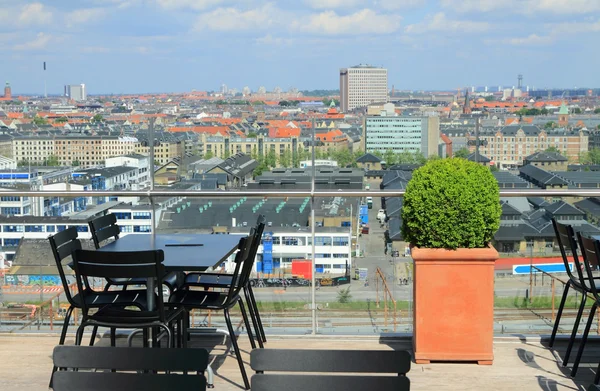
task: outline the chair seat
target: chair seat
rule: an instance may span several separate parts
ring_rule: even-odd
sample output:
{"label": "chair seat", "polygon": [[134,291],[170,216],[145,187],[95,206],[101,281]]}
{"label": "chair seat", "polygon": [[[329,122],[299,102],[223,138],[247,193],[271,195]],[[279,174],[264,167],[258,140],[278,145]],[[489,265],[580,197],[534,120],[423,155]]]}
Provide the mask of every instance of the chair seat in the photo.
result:
{"label": "chair seat", "polygon": [[[98,323],[115,324],[120,324],[123,328],[125,324],[133,326],[155,322],[159,322],[160,320],[156,311],[148,311],[144,310],[138,311],[115,307],[111,305],[109,305],[102,308],[92,315],[90,315],[89,319]],[[182,308],[171,308],[169,309],[165,309],[165,316],[167,323],[175,319],[184,312]]]}
{"label": "chair seat", "polygon": [[217,288],[221,287],[225,288],[231,285],[233,278],[233,276],[229,274],[209,273],[188,273],[185,278],[185,282],[184,286],[211,287]]}
{"label": "chair seat", "polygon": [[[143,309],[147,309],[147,294],[146,290],[128,290],[126,291],[86,291],[85,298],[87,306],[91,308],[101,308],[107,305],[126,305],[135,306]],[[81,295],[77,294],[73,297],[73,301],[80,307]]]}
{"label": "chair seat", "polygon": [[[227,301],[227,294],[219,292],[210,291],[180,290],[175,292],[170,296],[168,304],[175,305],[180,305],[186,308],[217,309],[221,309],[225,308],[225,304]],[[233,300],[234,304],[237,300]]]}
{"label": "chair seat", "polygon": [[[163,279],[163,283],[168,286],[172,290],[179,289],[183,284],[186,275],[182,272],[170,272],[165,275]],[[113,285],[146,285],[147,281],[145,278],[111,278]]]}

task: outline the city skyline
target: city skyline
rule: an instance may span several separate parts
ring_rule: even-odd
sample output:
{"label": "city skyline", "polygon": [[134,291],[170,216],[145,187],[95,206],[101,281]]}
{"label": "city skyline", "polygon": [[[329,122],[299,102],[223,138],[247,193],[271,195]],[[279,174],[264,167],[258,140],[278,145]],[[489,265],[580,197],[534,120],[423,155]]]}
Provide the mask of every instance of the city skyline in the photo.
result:
{"label": "city skyline", "polygon": [[[238,89],[248,85],[255,92],[261,85],[271,91],[276,85],[285,90],[293,86],[300,90],[339,89],[339,69],[365,63],[389,69],[389,85],[399,90],[454,90],[468,86],[503,85],[509,88],[516,84],[517,73],[525,76],[524,85],[555,88],[594,87],[594,64],[598,62],[600,54],[592,50],[600,31],[600,2],[593,0],[511,0],[507,2],[464,0],[318,0],[305,0],[292,5],[256,0],[142,0],[30,1],[18,3],[0,0],[0,46],[5,54],[0,71],[0,79],[10,82],[15,94],[43,94],[46,80],[48,95],[59,95],[65,84],[86,83],[90,95],[116,93],[186,92],[193,89],[218,91],[222,83]],[[46,60],[47,72],[41,67]]]}

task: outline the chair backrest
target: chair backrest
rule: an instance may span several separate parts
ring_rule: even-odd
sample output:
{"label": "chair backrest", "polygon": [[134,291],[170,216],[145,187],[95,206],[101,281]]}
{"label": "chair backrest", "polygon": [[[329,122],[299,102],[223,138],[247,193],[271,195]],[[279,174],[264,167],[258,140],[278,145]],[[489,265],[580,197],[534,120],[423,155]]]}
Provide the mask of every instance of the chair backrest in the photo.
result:
{"label": "chair backrest", "polygon": [[[79,289],[82,294],[88,294],[82,290],[80,278],[91,277],[108,278],[106,279],[119,278],[152,278],[156,279],[158,288],[162,286],[165,273],[165,269],[163,264],[164,256],[163,250],[134,251],[126,252],[104,252],[85,250],[76,250],[73,254],[73,264]],[[156,307],[157,314],[161,321],[164,321],[164,311],[163,298],[162,294],[157,294]],[[82,307],[84,311],[88,310],[84,300],[82,300]]]}
{"label": "chair backrest", "polygon": [[596,286],[596,282],[593,274],[593,270],[597,270],[599,264],[600,250],[599,241],[594,239],[583,236],[580,232],[577,235],[580,245],[583,258],[583,262],[586,274],[586,278],[583,286],[591,292],[597,300],[600,300]]}
{"label": "chair backrest", "polygon": [[[577,252],[577,240],[572,226],[570,225],[559,223],[553,217],[552,221],[556,237],[564,264],[569,277],[570,278],[583,284],[584,278],[582,270],[582,265]],[[570,253],[573,258],[573,265],[577,274],[576,278],[569,267],[569,263],[567,251]]]}
{"label": "chair backrest", "polygon": [[255,237],[255,228],[252,228],[248,236],[240,239],[238,246],[238,252],[236,253],[234,261],[235,267],[232,277],[232,281],[227,290],[226,304],[232,303],[238,297],[239,293],[243,286],[240,283],[243,277],[241,274],[243,270],[250,253],[252,243]]}
{"label": "chair backrest", "polygon": [[[208,353],[205,349],[173,348],[150,349],[146,348],[102,347],[68,346],[55,346],[53,354],[54,365],[60,370],[53,374],[52,382],[54,391],[93,391],[108,390],[121,391],[142,390],[146,391],[179,390],[206,390],[206,380],[203,374],[207,367],[208,361]],[[177,373],[159,373],[168,371]],[[118,371],[130,371],[125,373]]]}
{"label": "chair backrest", "polygon": [[90,230],[95,247],[97,249],[101,248],[101,243],[106,240],[112,238],[116,240],[119,238],[120,228],[117,224],[116,216],[111,213],[93,220],[88,223],[90,228]]}
{"label": "chair backrest", "polygon": [[253,239],[250,245],[248,256],[243,265],[242,270],[240,273],[240,277],[238,280],[238,284],[242,287],[249,283],[250,276],[252,272],[256,257],[258,249],[260,245],[265,226],[265,219],[264,215],[259,215],[256,227],[254,227],[254,231]]}
{"label": "chair backrest", "polygon": [[65,273],[62,262],[65,258],[70,257],[75,250],[83,249],[77,233],[76,227],[70,227],[48,238],[50,243],[51,248],[67,300],[72,305],[77,307],[79,306],[73,299]]}
{"label": "chair backrest", "polygon": [[[257,372],[252,378],[252,391],[270,391],[283,390],[290,391],[311,390],[318,391],[343,390],[354,391],[371,389],[380,390],[408,391],[410,387],[409,379],[405,375],[409,372],[411,364],[411,356],[407,351],[321,350],[260,349],[256,349],[251,352],[250,364],[253,370]],[[299,375],[280,373],[267,375],[264,371],[289,372],[303,372]],[[375,376],[371,374],[389,374],[386,376]],[[330,375],[331,372],[341,373],[339,375]],[[363,376],[353,374],[365,374]]]}

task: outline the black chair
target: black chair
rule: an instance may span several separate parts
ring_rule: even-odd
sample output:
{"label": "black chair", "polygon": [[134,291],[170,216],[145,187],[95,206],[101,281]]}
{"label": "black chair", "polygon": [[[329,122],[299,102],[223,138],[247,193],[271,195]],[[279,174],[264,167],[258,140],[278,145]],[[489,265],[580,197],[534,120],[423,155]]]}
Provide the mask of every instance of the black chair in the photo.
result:
{"label": "black chair", "polygon": [[[85,299],[86,293],[83,289],[82,280],[87,277],[114,278],[128,278],[139,277],[147,279],[151,278],[157,280],[157,286],[162,286],[165,269],[163,264],[164,254],[162,250],[137,251],[133,252],[103,252],[84,250],[76,250],[73,254],[73,264],[79,289]],[[106,327],[111,327],[111,346],[116,346],[114,328],[152,329],[159,328],[165,331],[168,338],[168,345],[173,347],[173,335],[170,325],[183,319],[184,309],[172,307],[165,311],[162,294],[151,293],[156,303],[155,308],[148,308],[141,310],[134,310],[110,304],[104,306],[95,313],[90,315],[86,300],[82,300],[82,322],[77,331],[76,344],[80,344],[85,326]],[[139,296],[147,296],[148,290],[140,291]],[[182,326],[178,328],[180,332]],[[127,293],[127,291],[118,293]]]}
{"label": "black chair", "polygon": [[[558,310],[549,344],[550,348],[553,346],[570,287],[571,287],[581,294],[581,300],[567,348],[563,361],[563,366],[567,366],[587,299],[587,293],[590,293],[590,289],[581,281],[585,281],[584,275],[583,266],[578,255],[575,233],[571,225],[562,224],[552,219],[556,237],[563,260],[569,279],[564,289],[563,294]],[[573,259],[574,269],[577,275],[574,275],[569,266],[567,251],[569,251]]]}
{"label": "black chair", "polygon": [[[307,390],[320,391],[340,390],[349,391],[382,390],[410,391],[410,382],[406,375],[409,371],[411,366],[411,355],[404,351],[320,350],[261,349],[252,350],[250,364],[256,374],[252,376],[252,391],[303,391]],[[264,373],[265,371],[288,372],[295,372],[300,374],[279,373],[275,374]],[[345,373],[348,375],[330,375],[329,372]],[[389,376],[373,376],[372,374],[385,374]]]}
{"label": "black chair", "polygon": [[[598,283],[593,276],[593,270],[597,270],[600,262],[600,243],[596,240],[584,236],[579,233],[577,235],[583,258],[583,262],[585,271],[585,276],[582,281],[582,284],[593,297],[594,301],[591,308],[581,340],[578,352],[573,365],[571,376],[575,376],[578,370],[579,365],[587,340],[591,326],[594,320],[594,316],[600,301],[600,287],[597,286]],[[600,379],[600,375],[597,371],[594,384],[597,384]]]}
{"label": "black chair", "polygon": [[[117,241],[121,232],[115,216],[113,213],[92,220],[88,223],[91,235],[96,249],[99,249],[104,241],[112,239]],[[112,286],[122,286],[124,291],[129,286],[135,286],[146,285],[146,279],[139,277],[133,277],[131,278],[107,278],[107,283],[104,290],[108,290]],[[176,289],[182,282],[184,278],[183,273],[171,272],[164,277],[164,283],[169,289],[169,293]]]}
{"label": "black chair", "polygon": [[[255,241],[258,238],[253,227],[249,236],[241,239],[238,246],[239,250],[236,255],[235,260],[235,270],[232,278],[232,282],[224,292],[184,289],[176,291],[172,294],[169,300],[169,304],[178,306],[182,306],[188,311],[195,309],[223,311],[230,338],[240,369],[246,389],[250,389],[250,384],[245,369],[236,338],[235,332],[230,317],[229,310],[237,304],[239,304],[243,320],[253,349],[256,347],[248,319],[244,304],[239,294],[247,282],[251,269],[253,263],[249,261],[255,254],[250,253]],[[184,331],[183,340],[187,341],[187,335]]]}
{"label": "black chair", "polygon": [[[136,306],[141,309],[146,309],[146,299],[145,290],[132,290],[125,292],[119,292],[95,291],[91,289],[86,278],[80,288],[85,290],[83,294],[79,293],[73,294],[65,273],[63,265],[63,261],[70,256],[73,252],[82,248],[81,243],[78,238],[78,234],[75,227],[71,227],[48,238],[55,261],[61,280],[66,298],[70,306],[66,312],[59,341],[59,345],[63,345],[65,340],[72,313],[75,308],[83,309],[82,298],[84,298],[86,306],[91,309],[101,308],[108,304]],[[90,342],[90,347],[94,343],[96,334],[94,329]]]}
{"label": "black chair", "polygon": [[[198,287],[206,289],[227,289],[232,283],[233,275],[221,273],[188,273],[185,279],[184,288],[194,287]],[[253,291],[249,278],[248,281],[243,287],[244,298],[248,306],[248,311],[253,324],[259,347],[263,348],[263,342],[267,342],[266,336]],[[255,230],[258,240],[254,242],[256,249],[250,249],[255,255],[264,231],[265,223],[265,217],[261,215],[257,218],[257,223]],[[253,264],[255,259],[250,260]]]}
{"label": "black chair", "polygon": [[138,390],[151,391],[176,390],[206,390],[206,380],[203,374],[208,364],[208,352],[203,349],[157,349],[102,347],[58,346],[54,348],[53,357],[54,365],[61,369],[53,375],[53,391],[131,391]]}

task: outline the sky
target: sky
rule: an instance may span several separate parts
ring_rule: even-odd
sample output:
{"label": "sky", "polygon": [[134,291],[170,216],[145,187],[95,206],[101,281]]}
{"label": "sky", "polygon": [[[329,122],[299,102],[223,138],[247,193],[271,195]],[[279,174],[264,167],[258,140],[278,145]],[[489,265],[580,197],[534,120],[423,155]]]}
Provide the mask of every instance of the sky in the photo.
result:
{"label": "sky", "polygon": [[[258,87],[307,90],[339,88],[339,69],[363,63],[388,68],[389,84],[399,90],[454,90],[468,86],[516,85],[518,73],[524,75],[524,84],[540,89],[546,87],[600,87],[598,68],[600,61],[600,0],[295,0],[291,1],[229,0],[0,0],[0,81],[10,81],[14,93],[43,93],[45,80],[49,94],[61,94],[65,84],[85,83],[89,94],[162,92],[182,92],[194,90],[219,90],[221,84],[240,90],[246,85],[255,91]],[[43,61],[47,61],[47,72],[42,71]]]}

